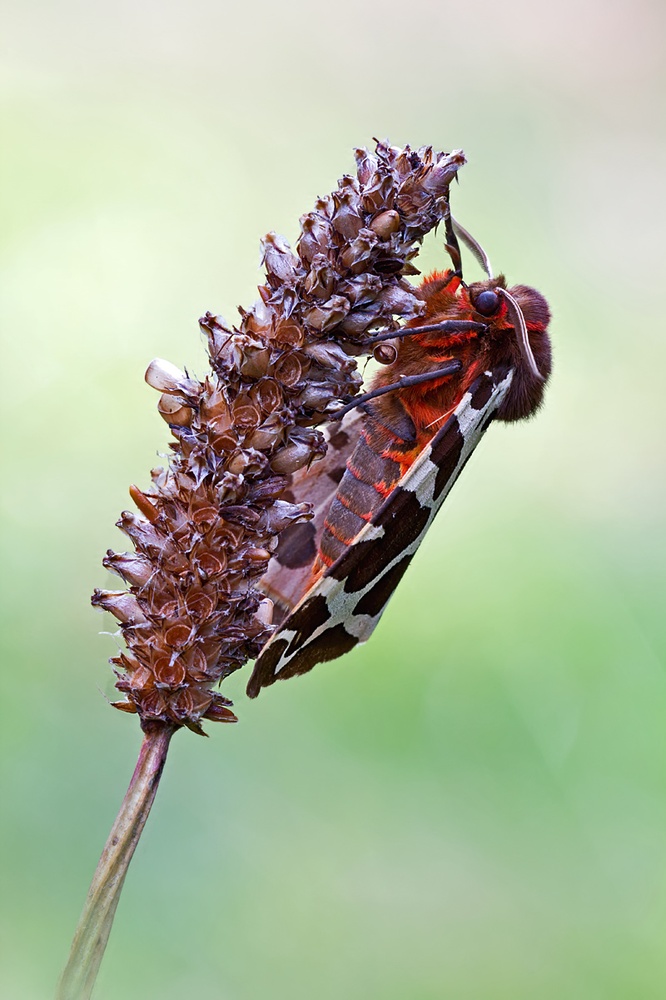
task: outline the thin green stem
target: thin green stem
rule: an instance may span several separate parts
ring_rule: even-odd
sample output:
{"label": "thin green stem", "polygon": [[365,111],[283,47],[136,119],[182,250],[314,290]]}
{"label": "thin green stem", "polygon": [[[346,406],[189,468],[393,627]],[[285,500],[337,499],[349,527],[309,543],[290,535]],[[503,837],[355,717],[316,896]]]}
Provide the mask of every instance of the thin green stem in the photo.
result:
{"label": "thin green stem", "polygon": [[134,773],[98,864],[74,937],[69,958],[58,988],[56,1000],[89,1000],[94,986],[106,946],[126,874],[156,795],[171,738],[176,728],[162,723],[152,723],[144,727],[145,734]]}

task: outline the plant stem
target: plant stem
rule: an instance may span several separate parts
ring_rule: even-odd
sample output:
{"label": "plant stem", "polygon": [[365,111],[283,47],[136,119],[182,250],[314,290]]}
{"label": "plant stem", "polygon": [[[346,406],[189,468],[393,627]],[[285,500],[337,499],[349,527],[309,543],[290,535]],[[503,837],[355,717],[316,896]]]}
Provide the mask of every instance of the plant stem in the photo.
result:
{"label": "plant stem", "polygon": [[101,856],[74,936],[68,961],[59,984],[56,1000],[88,1000],[92,993],[109,935],[127,871],[152,806],[158,788],[170,741],[176,727],[156,722],[144,725],[144,738],[136,766],[127,791]]}

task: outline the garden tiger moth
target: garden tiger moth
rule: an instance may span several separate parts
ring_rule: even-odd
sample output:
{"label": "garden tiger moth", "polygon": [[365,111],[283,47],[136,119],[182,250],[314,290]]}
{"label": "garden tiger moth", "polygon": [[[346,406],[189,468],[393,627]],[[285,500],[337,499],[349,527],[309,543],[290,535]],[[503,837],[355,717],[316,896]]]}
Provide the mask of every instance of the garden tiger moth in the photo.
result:
{"label": "garden tiger moth", "polygon": [[[486,269],[487,280],[466,286],[458,269],[430,275],[419,288],[427,307],[424,315],[390,338],[393,349],[365,396],[349,402],[343,422],[328,427],[329,450],[323,460],[293,476],[292,497],[313,503],[314,519],[288,528],[260,586],[276,604],[279,624],[257,659],[247,689],[251,698],[273,682],[309,671],[317,663],[335,659],[369,637],[451,487],[490,423],[495,419],[511,422],[529,417],[540,407],[551,368],[548,304],[539,292],[522,284],[507,290],[503,276],[493,277],[486,253],[464,229],[456,224],[456,233]],[[457,249],[450,248],[455,266]]]}

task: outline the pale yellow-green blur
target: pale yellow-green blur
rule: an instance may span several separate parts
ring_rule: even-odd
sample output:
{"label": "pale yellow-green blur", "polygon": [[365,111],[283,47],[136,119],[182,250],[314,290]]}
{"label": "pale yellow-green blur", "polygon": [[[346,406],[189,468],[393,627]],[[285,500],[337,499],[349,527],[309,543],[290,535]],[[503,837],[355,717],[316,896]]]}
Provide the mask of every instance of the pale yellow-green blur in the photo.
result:
{"label": "pale yellow-green blur", "polygon": [[[117,0],[114,4],[27,1],[6,6],[2,16],[0,203],[0,325],[2,329],[3,596],[0,996],[9,1000],[47,1000],[53,993],[95,864],[130,776],[140,742],[136,720],[111,710],[113,638],[97,633],[113,625],[88,607],[92,587],[115,585],[99,563],[107,547],[125,547],[113,521],[129,503],[128,484],[145,486],[169,439],[142,371],[155,354],[202,375],[206,366],[196,318],[208,309],[228,316],[256,297],[260,237],[271,228],[294,240],[299,216],[353,166],[352,148],[386,135],[394,142],[465,148],[469,160],[453,193],[456,214],[511,280],[536,285],[552,302],[555,372],[544,411],[531,424],[491,429],[448,501],[370,645],[299,680],[274,686],[251,704],[243,697],[246,669],[228,684],[242,722],[237,727],[208,726],[211,740],[178,734],[157,803],[127,881],[96,995],[100,1000],[662,1000],[666,978],[666,677],[664,671],[664,256],[663,7],[655,0],[384,2],[298,3]],[[429,240],[422,266],[442,266],[441,239]]]}

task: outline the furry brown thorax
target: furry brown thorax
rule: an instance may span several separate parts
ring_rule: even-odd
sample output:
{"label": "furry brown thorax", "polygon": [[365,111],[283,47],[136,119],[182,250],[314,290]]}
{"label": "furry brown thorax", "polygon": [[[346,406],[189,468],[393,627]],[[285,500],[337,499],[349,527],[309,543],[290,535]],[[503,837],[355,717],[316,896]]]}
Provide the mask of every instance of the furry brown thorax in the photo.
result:
{"label": "furry brown thorax", "polygon": [[[385,395],[376,401],[376,409],[391,427],[407,413],[412,422],[419,442],[430,439],[447,415],[453,410],[480,372],[503,366],[514,369],[513,381],[508,395],[495,418],[509,422],[526,418],[534,414],[542,403],[545,387],[551,372],[551,349],[547,329],[551,315],[546,300],[537,290],[523,285],[515,285],[507,291],[516,300],[524,318],[531,348],[540,378],[533,372],[524,355],[506,300],[497,289],[507,289],[503,275],[467,285],[452,271],[433,273],[422,282],[418,292],[427,305],[425,315],[409,324],[415,335],[399,338],[395,362],[380,369],[374,383],[375,387],[389,385],[400,375],[414,375],[427,371],[435,371],[449,361],[460,360],[463,370],[458,374]],[[453,333],[418,333],[419,326],[431,326],[453,320],[483,324],[484,329]]]}

